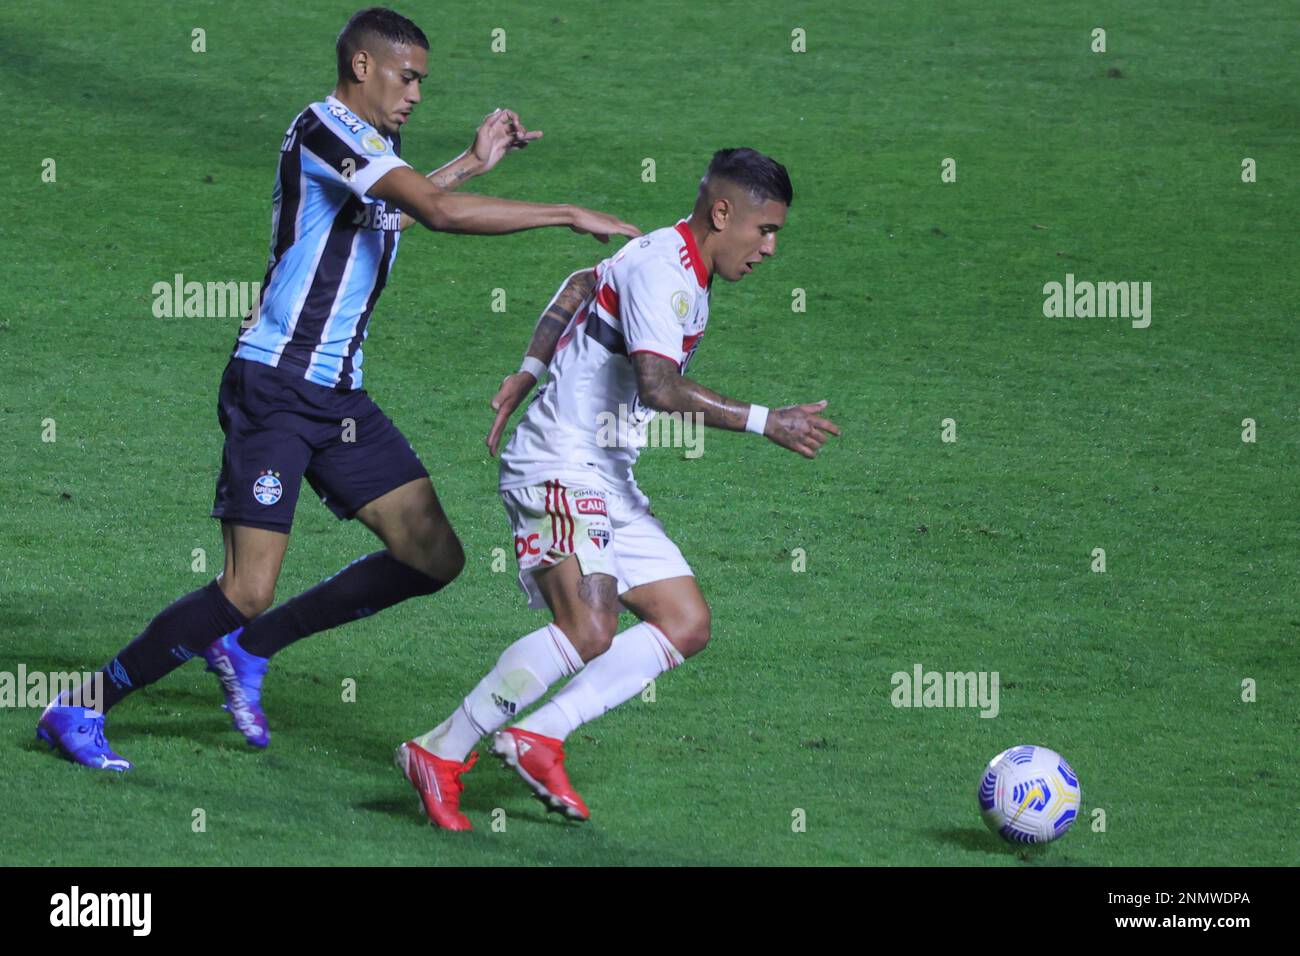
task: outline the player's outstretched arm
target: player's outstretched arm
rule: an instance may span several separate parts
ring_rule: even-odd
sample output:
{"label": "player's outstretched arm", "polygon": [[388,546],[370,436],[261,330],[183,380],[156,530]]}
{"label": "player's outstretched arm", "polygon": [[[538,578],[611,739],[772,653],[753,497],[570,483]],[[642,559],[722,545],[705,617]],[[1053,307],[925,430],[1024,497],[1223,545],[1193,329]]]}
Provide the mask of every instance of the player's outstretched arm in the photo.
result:
{"label": "player's outstretched arm", "polygon": [[485,235],[497,235],[550,226],[568,226],[576,232],[589,234],[606,243],[611,235],[634,237],[642,235],[637,228],[610,215],[567,204],[540,204],[450,192],[441,189],[409,167],[403,166],[386,172],[369,190],[369,194],[395,206],[432,231]]}
{"label": "player's outstretched arm", "polygon": [[[542,137],[543,131],[528,131],[513,110],[499,109],[486,116],[478,128],[472,145],[454,159],[430,173],[426,178],[441,190],[455,190],[470,179],[490,171],[506,153],[525,148],[529,142]],[[403,212],[399,229],[405,230],[417,221]]]}
{"label": "player's outstretched arm", "polygon": [[829,435],[840,435],[839,428],[830,420],[819,415],[828,402],[791,406],[770,410],[725,397],[681,375],[677,364],[669,359],[651,352],[636,352],[631,356],[637,376],[640,399],[645,405],[658,411],[702,414],[705,425],[735,431],[756,431],[780,446],[812,459]]}
{"label": "player's outstretched arm", "polygon": [[491,455],[496,455],[504,428],[510,416],[527,395],[553,357],[559,340],[576,311],[590,295],[596,284],[595,269],[586,269],[571,274],[539,318],[520,370],[504,378],[498,391],[489,404],[496,414],[485,441]]}

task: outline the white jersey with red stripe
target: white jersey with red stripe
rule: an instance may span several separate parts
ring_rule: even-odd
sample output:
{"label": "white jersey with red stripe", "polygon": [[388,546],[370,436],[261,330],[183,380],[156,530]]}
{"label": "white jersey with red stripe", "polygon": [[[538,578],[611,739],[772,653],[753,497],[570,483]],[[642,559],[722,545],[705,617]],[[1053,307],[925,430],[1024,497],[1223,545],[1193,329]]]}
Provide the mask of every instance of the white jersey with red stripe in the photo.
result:
{"label": "white jersey with red stripe", "polygon": [[616,255],[598,264],[596,287],[575,313],[559,342],[549,367],[549,379],[535,397],[501,456],[500,489],[505,490],[539,485],[554,479],[575,487],[593,487],[619,494],[638,494],[631,470],[647,440],[646,429],[655,412],[640,402],[635,371],[630,356],[638,352],[651,352],[668,358],[684,372],[704,332],[708,320],[709,278],[690,228],[683,221],[628,242]]}

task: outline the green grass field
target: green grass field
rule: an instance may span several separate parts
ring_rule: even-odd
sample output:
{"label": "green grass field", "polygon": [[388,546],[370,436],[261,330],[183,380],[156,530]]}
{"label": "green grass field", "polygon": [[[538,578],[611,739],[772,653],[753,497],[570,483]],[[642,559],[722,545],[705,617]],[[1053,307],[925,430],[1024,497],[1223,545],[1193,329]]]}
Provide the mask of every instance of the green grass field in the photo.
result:
{"label": "green grass field", "polygon": [[[468,188],[516,198],[580,202],[655,229],[685,215],[712,150],[751,144],[788,165],[796,195],[775,259],[738,285],[715,284],[711,327],[691,376],[727,394],[772,405],[826,398],[844,434],[811,463],[751,436],[710,432],[701,459],[650,449],[637,476],[695,570],[715,613],[713,646],[659,683],[656,702],[632,701],[569,739],[570,773],[594,812],[585,827],[548,819],[515,778],[486,759],[465,778],[473,835],[433,832],[389,758],[394,744],[439,722],[514,638],[541,625],[491,551],[511,544],[483,437],[499,377],[515,368],[539,311],[564,275],[609,253],[590,239],[555,230],[491,239],[409,233],[366,343],[367,387],[421,453],[470,557],[464,576],[447,591],[296,645],[275,660],[264,696],[274,738],[265,754],[248,749],[230,728],[215,680],[193,662],[112,712],[109,738],[138,768],[120,778],[70,766],[34,744],[35,710],[0,709],[0,864],[545,864],[1294,865],[1300,596],[1297,217],[1296,16],[1285,3],[1003,4],[997,14],[960,4],[913,0],[864,13],[856,3],[643,5],[492,3],[453,10],[416,1],[399,7],[430,32],[432,75],[402,145],[405,158],[428,170],[464,149],[483,114],[507,104],[546,137]],[[238,320],[153,317],[154,282],[259,280],[264,272],[274,163],[285,126],[333,86],[333,38],[355,5],[122,1],[7,6],[0,14],[0,91],[8,124],[0,250],[9,264],[0,345],[0,671],[97,669],[172,599],[207,582],[221,561],[220,526],[208,517],[221,450],[215,394]],[[1016,743],[1042,743],[1066,754],[1082,778],[1084,815],[1060,843],[1024,854],[984,830],[973,793],[986,760]],[[277,597],[288,598],[375,546],[364,527],[337,522],[305,488]],[[891,706],[891,674],[923,668],[1000,673],[1000,714]],[[1151,281],[1151,320],[1043,317],[1043,285],[1070,274],[1091,281]],[[1090,51],[1092,28],[1107,29],[1107,52]],[[488,49],[496,27],[508,31],[505,54]],[[507,312],[490,311],[494,288],[507,289]],[[206,549],[208,572],[191,571],[193,548]],[[192,28],[206,30],[206,53],[191,52]],[[957,182],[940,182],[944,158],[956,159]],[[1093,548],[1106,549],[1106,573],[1091,572]],[[1257,161],[1258,182],[1241,182],[1245,157]],[[793,29],[806,30],[807,53],[791,52]],[[357,702],[341,701],[344,678],[357,680]],[[791,312],[794,288],[806,290],[807,312]],[[642,159],[655,159],[657,182],[642,182]]]}

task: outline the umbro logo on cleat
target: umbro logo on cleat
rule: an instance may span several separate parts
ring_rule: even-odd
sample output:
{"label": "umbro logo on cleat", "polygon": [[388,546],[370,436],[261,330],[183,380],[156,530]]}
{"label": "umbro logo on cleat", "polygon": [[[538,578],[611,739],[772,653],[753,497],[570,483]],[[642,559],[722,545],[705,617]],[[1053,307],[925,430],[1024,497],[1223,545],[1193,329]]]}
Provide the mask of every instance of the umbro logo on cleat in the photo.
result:
{"label": "umbro logo on cleat", "polygon": [[525,740],[519,739],[517,746],[519,755],[522,756],[530,750],[532,746],[530,743]]}

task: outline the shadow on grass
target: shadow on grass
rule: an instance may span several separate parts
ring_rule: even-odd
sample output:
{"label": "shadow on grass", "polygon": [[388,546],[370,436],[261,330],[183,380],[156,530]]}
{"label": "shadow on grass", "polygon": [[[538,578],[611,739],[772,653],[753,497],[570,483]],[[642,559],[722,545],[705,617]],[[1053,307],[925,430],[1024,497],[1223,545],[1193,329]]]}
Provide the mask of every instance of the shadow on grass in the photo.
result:
{"label": "shadow on grass", "polygon": [[935,841],[969,851],[1016,859],[1021,864],[1033,866],[1072,866],[1078,864],[1056,853],[1050,844],[1021,845],[1008,843],[986,829],[964,828],[930,829],[927,834]]}
{"label": "shadow on grass", "polygon": [[931,829],[927,831],[930,838],[941,843],[968,851],[1003,856],[1014,855],[1017,849],[984,828],[961,828]]}

